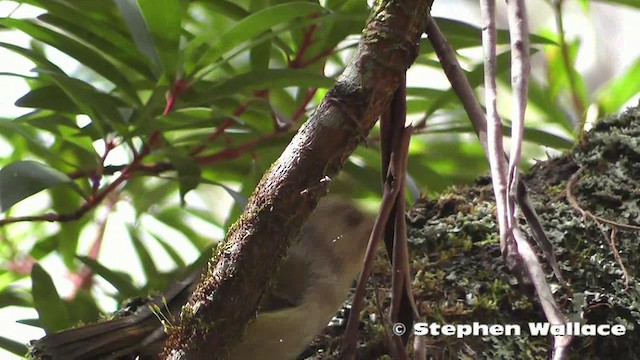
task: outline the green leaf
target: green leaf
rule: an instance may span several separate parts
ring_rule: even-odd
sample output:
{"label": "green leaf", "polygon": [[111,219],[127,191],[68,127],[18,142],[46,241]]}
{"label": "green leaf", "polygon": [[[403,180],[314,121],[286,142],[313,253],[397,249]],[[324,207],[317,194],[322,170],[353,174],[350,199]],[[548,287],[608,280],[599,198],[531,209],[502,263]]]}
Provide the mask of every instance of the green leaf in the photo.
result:
{"label": "green leaf", "polygon": [[210,102],[211,98],[224,97],[244,91],[248,90],[287,87],[318,88],[329,88],[333,85],[334,80],[323,75],[304,70],[282,69],[269,69],[265,70],[253,71],[224,80],[211,85],[201,84],[197,87],[198,93],[203,94],[206,98],[194,100],[197,102]]}
{"label": "green leaf", "polygon": [[77,106],[80,111],[90,117],[94,125],[98,128],[101,133],[105,133],[110,128],[117,131],[128,140],[128,129],[124,122],[121,114],[118,110],[118,101],[113,99],[110,95],[102,93],[88,83],[60,74],[41,73],[43,78],[49,78],[59,86]]}
{"label": "green leaf", "polygon": [[565,112],[561,107],[556,98],[552,96],[548,88],[542,86],[532,81],[529,86],[528,95],[529,93],[528,99],[530,106],[543,113],[545,122],[552,124],[557,124],[569,133],[574,133],[574,125]]}
{"label": "green leaf", "polygon": [[155,118],[151,118],[153,121],[146,121],[131,134],[136,135],[145,135],[157,131],[161,132],[167,140],[172,140],[171,135],[173,131],[191,130],[204,129],[209,131],[222,123],[225,119],[230,118],[236,120],[240,123],[239,118],[231,116],[227,116],[219,110],[212,110],[201,108],[185,108],[170,113],[166,116],[159,116]]}
{"label": "green leaf", "polygon": [[[53,234],[56,241],[56,250],[61,257],[68,269],[75,272],[79,264],[75,261],[78,250],[78,244],[81,232],[90,221],[93,220],[91,216],[84,216],[71,223],[68,223],[61,227],[58,232]],[[80,208],[81,204],[78,198],[73,198],[70,190],[64,187],[57,187],[49,191],[52,203],[51,207],[53,211],[59,214],[72,214]]]}
{"label": "green leaf", "polygon": [[[569,93],[571,97],[577,96],[582,104],[588,104],[587,97],[587,92],[583,77],[575,68],[575,62],[580,46],[580,41],[577,40],[571,43],[567,43],[569,60],[570,65],[568,69],[565,65],[565,61],[562,49],[558,46],[546,47],[547,69],[547,81],[549,88],[551,98],[557,98],[562,91]],[[585,114],[577,114],[580,119]],[[575,92],[572,86],[571,80],[573,80],[573,84]]]}
{"label": "green leaf", "polygon": [[194,230],[188,222],[185,216],[186,210],[175,206],[164,208],[161,212],[155,214],[155,218],[166,225],[175,229],[181,233],[199,250],[203,249],[211,244],[211,239],[207,239]]}
{"label": "green leaf", "polygon": [[[100,21],[118,27],[120,23],[115,7],[112,1],[91,0],[78,1],[60,0],[22,0],[21,2],[30,4],[46,10],[49,13],[59,16],[66,14],[67,18],[74,19],[72,16],[78,14],[92,21]],[[75,10],[75,13],[69,10]]]}
{"label": "green leaf", "polygon": [[242,194],[219,182],[205,179],[203,179],[201,183],[206,183],[212,185],[220,186],[224,190],[233,198],[236,205],[243,209],[247,206],[248,201],[248,197]]}
{"label": "green leaf", "polygon": [[18,323],[31,326],[34,327],[42,328],[43,327],[42,323],[40,319],[22,319],[15,321]]}
{"label": "green leaf", "polygon": [[0,291],[0,309],[8,306],[33,307],[33,303],[31,295],[24,290],[16,287],[6,287]]}
{"label": "green leaf", "polygon": [[120,12],[139,51],[143,54],[155,65],[157,69],[162,69],[162,62],[158,54],[153,41],[153,36],[144,20],[143,15],[134,0],[114,0]]}
{"label": "green leaf", "polygon": [[78,256],[77,258],[84,264],[90,268],[92,272],[100,276],[117,289],[121,298],[131,298],[140,295],[140,290],[136,287],[128,276],[122,273],[114,271],[104,266],[94,259],[84,256]]}
{"label": "green leaf", "polygon": [[[316,58],[318,60],[311,64],[311,68],[321,70],[329,57],[337,52],[335,48],[348,37],[351,35],[359,36],[370,12],[366,1],[356,0],[340,0],[333,4],[329,1],[325,3],[325,7],[332,11],[331,15],[314,22],[320,26],[315,29],[310,43],[304,37],[309,28],[308,26],[301,29],[294,34],[295,44],[309,46],[304,54],[303,59],[308,60]],[[355,47],[357,43],[351,43]]]}
{"label": "green leaf", "polygon": [[26,345],[22,343],[0,336],[0,348],[19,356],[26,356],[28,349]]}
{"label": "green leaf", "polygon": [[59,67],[52,63],[44,56],[40,53],[31,49],[27,49],[8,43],[0,42],[0,47],[5,48],[30,60],[36,64],[40,68],[48,71],[54,73],[65,74]]}
{"label": "green leaf", "polygon": [[14,104],[19,107],[39,109],[45,109],[62,112],[77,114],[82,113],[79,109],[66,93],[56,86],[51,85],[37,88],[32,90],[20,98]]}
{"label": "green leaf", "polygon": [[640,93],[640,70],[640,58],[635,63],[630,66],[625,72],[613,80],[602,89],[599,91],[601,95],[598,98],[598,102],[602,107],[605,113],[611,113],[618,112],[622,106],[632,98]]}
{"label": "green leaf", "polygon": [[[207,1],[200,3],[203,7],[211,11],[213,14],[220,15],[232,20],[237,21],[248,16],[252,13],[246,10],[240,6],[232,2],[223,0],[217,0],[215,1]],[[292,55],[293,53],[287,43],[280,38],[276,37],[273,41],[275,46],[279,47],[285,53]],[[198,41],[196,42],[200,43],[203,41]]]}
{"label": "green leaf", "polygon": [[148,80],[154,80],[155,76],[153,72],[152,65],[138,50],[134,43],[120,31],[103,22],[83,16],[81,12],[71,7],[65,7],[65,10],[55,14],[47,13],[39,16],[38,19],[45,23],[50,24],[72,34],[87,44],[107,55],[114,60],[129,67]]}
{"label": "green leaf", "polygon": [[30,36],[59,50],[95,71],[114,84],[118,90],[120,90],[134,103],[139,103],[136,90],[122,72],[106,59],[104,55],[78,41],[63,34],[54,31],[38,24],[31,20],[25,19],[0,18],[0,25],[2,25],[22,31]]}
{"label": "green leaf", "polygon": [[159,272],[151,254],[142,241],[139,234],[137,229],[131,226],[127,226],[132,243],[140,261],[146,278],[147,278],[148,283],[151,288],[158,288],[155,286],[156,282],[160,277],[160,272]]}
{"label": "green leaf", "polygon": [[101,315],[101,311],[96,303],[96,301],[88,290],[82,289],[76,293],[74,297],[66,302],[68,312],[73,323],[89,323],[97,321]]}
{"label": "green leaf", "polygon": [[187,265],[184,261],[180,255],[180,253],[166,241],[153,234],[150,234],[162,247],[167,253],[174,263],[178,268],[183,268]]}
{"label": "green leaf", "polygon": [[[325,12],[324,8],[319,5],[307,2],[292,2],[268,8],[255,13],[243,19],[217,39],[200,58],[196,66],[196,72],[203,66],[217,62],[223,55],[243,43],[250,40],[277,25],[289,22],[294,19],[314,14],[320,14]],[[190,46],[191,52],[204,43],[211,41],[211,34],[205,34],[204,37],[197,38]],[[193,54],[188,52],[188,56]]]}
{"label": "green leaf", "polygon": [[[250,55],[251,70],[262,70],[267,69],[271,58],[271,41],[266,41],[262,42],[251,48]],[[264,9],[269,5],[269,1],[265,0],[251,0],[249,9],[253,12]]]}
{"label": "green leaf", "polygon": [[249,12],[240,6],[232,2],[224,0],[219,0],[215,1],[207,1],[203,2],[204,6],[211,9],[216,13],[221,14],[234,20],[238,20],[245,17],[250,15],[250,12]]}
{"label": "green leaf", "polygon": [[49,163],[58,163],[74,167],[74,164],[70,162],[59,154],[52,151],[49,147],[45,146],[35,132],[33,126],[22,123],[20,119],[15,120],[0,120],[0,132],[6,136],[13,133],[17,134],[21,137],[24,138],[29,146],[29,150],[40,157],[44,159]]}
{"label": "green leaf", "polygon": [[596,1],[601,2],[606,4],[611,3],[615,3],[637,8],[640,9],[640,1],[636,0],[593,0]]}
{"label": "green leaf", "polygon": [[157,52],[163,64],[163,67],[169,78],[175,78],[177,69],[176,68],[178,60],[182,20],[186,7],[182,5],[180,0],[137,0],[146,24],[153,37]]}
{"label": "green leaf", "polygon": [[[435,19],[441,31],[443,32],[451,46],[455,49],[460,49],[472,47],[481,47],[481,28],[472,24],[450,19],[436,17]],[[530,44],[543,44],[547,45],[556,44],[551,39],[535,34],[530,34]],[[496,42],[499,45],[509,44],[509,34],[508,30],[498,30]],[[421,40],[420,54],[433,53],[433,49],[428,39]]]}
{"label": "green leaf", "polygon": [[589,8],[590,0],[578,0],[578,2],[581,7],[583,11],[588,12],[589,10]]}
{"label": "green leaf", "polygon": [[166,103],[165,95],[168,89],[166,86],[155,86],[153,90],[147,99],[143,107],[135,110],[130,119],[129,122],[136,126],[134,133],[139,135],[146,134],[151,134],[155,129],[155,116],[163,111],[162,110]]}
{"label": "green leaf", "polygon": [[176,149],[167,149],[167,156],[170,160],[178,174],[178,178],[181,202],[184,206],[184,198],[188,192],[196,188],[199,184],[201,180],[201,167],[193,157],[180,153],[180,151]]}
{"label": "green leaf", "polygon": [[22,200],[43,190],[62,184],[68,184],[81,194],[79,187],[66,175],[41,163],[29,160],[15,162],[6,166],[0,170],[0,211],[3,212],[15,204]]}
{"label": "green leaf", "polygon": [[[17,100],[15,105],[21,107],[39,109],[44,109],[75,114],[82,114],[81,110],[76,104],[60,87],[52,85],[35,88]],[[126,106],[126,104],[119,99],[97,92],[94,95],[98,101],[113,103],[117,106]]]}
{"label": "green leaf", "polygon": [[72,325],[69,319],[65,302],[60,298],[50,275],[38,264],[34,264],[31,274],[32,284],[32,292],[34,300],[34,306],[38,313],[41,324],[47,333],[50,333],[67,328]]}

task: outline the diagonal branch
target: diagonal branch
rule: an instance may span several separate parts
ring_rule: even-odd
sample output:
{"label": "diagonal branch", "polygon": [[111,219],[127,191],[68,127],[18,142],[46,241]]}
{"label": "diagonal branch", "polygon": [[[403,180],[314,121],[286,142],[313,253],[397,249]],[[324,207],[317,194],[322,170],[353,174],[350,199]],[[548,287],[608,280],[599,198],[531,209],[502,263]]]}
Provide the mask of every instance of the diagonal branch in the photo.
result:
{"label": "diagonal branch", "polygon": [[403,1],[380,1],[369,20],[354,58],[329,92],[307,124],[302,128],[269,171],[265,174],[251,198],[241,218],[229,231],[222,255],[209,264],[209,271],[192,295],[188,304],[183,308],[181,326],[172,333],[166,344],[164,356],[171,359],[192,359],[207,358],[213,354],[222,358],[228,345],[241,336],[244,325],[255,315],[255,310],[272,274],[319,198],[323,196],[330,181],[350,154],[371,129],[380,113],[387,105],[403,74],[415,59],[419,40],[431,2],[427,0]]}

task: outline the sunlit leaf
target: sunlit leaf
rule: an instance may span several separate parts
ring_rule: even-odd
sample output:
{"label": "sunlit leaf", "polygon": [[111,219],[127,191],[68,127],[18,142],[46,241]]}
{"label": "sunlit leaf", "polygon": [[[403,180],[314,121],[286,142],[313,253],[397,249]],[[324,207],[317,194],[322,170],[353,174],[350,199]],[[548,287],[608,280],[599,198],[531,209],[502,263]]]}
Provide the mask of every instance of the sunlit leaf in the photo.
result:
{"label": "sunlit leaf", "polygon": [[324,8],[316,4],[305,2],[294,2],[275,6],[268,8],[253,14],[243,19],[225,33],[214,39],[209,38],[201,38],[201,40],[196,40],[191,47],[200,46],[200,44],[214,40],[210,45],[205,53],[200,58],[196,69],[198,70],[204,65],[213,63],[226,53],[244,42],[248,41],[266,31],[279,24],[285,23],[297,18],[307,16],[314,13],[319,14],[324,13]]}
{"label": "sunlit leaf", "polygon": [[[442,33],[446,36],[447,40],[454,49],[460,49],[472,47],[481,47],[481,27],[467,23],[451,19],[434,17]],[[556,44],[552,40],[540,35],[530,34],[530,40],[531,44],[543,44],[547,45]],[[509,34],[508,30],[498,30],[496,42],[499,45],[509,44]],[[420,54],[433,53],[433,49],[427,39],[421,42]]]}
{"label": "sunlit leaf", "polygon": [[153,37],[156,51],[162,62],[164,70],[170,75],[170,78],[174,78],[177,70],[176,66],[178,61],[182,19],[186,9],[180,0],[138,0],[138,4],[144,18],[145,23]]}
{"label": "sunlit leaf", "polygon": [[598,98],[598,102],[602,107],[605,113],[613,113],[619,111],[623,105],[629,101],[633,97],[640,94],[640,65],[640,59],[639,59],[634,63],[622,74],[613,80],[602,89],[600,91],[600,95]]}
{"label": "sunlit leaf", "polygon": [[217,97],[225,96],[247,90],[258,89],[284,87],[323,88],[328,88],[333,85],[334,80],[319,74],[314,73],[304,70],[280,69],[270,69],[264,70],[254,71],[230,78],[211,85],[201,85],[197,90],[209,99]]}
{"label": "sunlit leaf", "polygon": [[155,65],[158,70],[163,68],[162,66],[162,62],[157,51],[153,40],[153,36],[146,23],[140,9],[134,0],[114,0],[120,12],[139,51],[151,61]]}
{"label": "sunlit leaf", "polygon": [[53,25],[74,35],[86,43],[98,49],[103,53],[134,70],[140,75],[148,79],[154,79],[153,69],[151,67],[151,63],[144,57],[140,53],[133,42],[123,34],[107,24],[88,18],[72,7],[68,7],[64,10],[54,15],[47,13],[37,17],[43,22]]}
{"label": "sunlit leaf", "polygon": [[5,48],[30,60],[36,64],[39,68],[47,70],[53,73],[64,73],[59,67],[51,62],[44,56],[38,52],[33,50],[20,47],[10,43],[0,42],[0,47]]}
{"label": "sunlit leaf", "polygon": [[80,42],[67,36],[40,25],[33,21],[26,19],[0,18],[0,24],[12,28],[20,30],[36,39],[56,48],[92,69],[110,81],[120,90],[133,102],[138,102],[137,94],[134,88],[127,78],[111,63],[100,53]]}
{"label": "sunlit leaf", "polygon": [[33,305],[33,301],[30,294],[25,291],[25,290],[12,287],[6,287],[0,291],[0,309],[8,306],[12,306],[29,307]]}
{"label": "sunlit leaf", "polygon": [[160,275],[160,273],[156,265],[153,257],[151,253],[146,246],[142,240],[138,229],[136,229],[131,226],[127,226],[128,231],[131,239],[132,244],[137,254],[148,282],[152,288],[155,287],[154,283]]}
{"label": "sunlit leaf", "polygon": [[34,301],[34,308],[38,311],[40,323],[48,333],[54,332],[69,327],[71,324],[65,303],[60,297],[50,275],[38,264],[34,264],[31,275],[32,283],[32,290]]}
{"label": "sunlit leaf", "polygon": [[99,308],[94,298],[89,291],[82,289],[77,292],[73,298],[68,300],[65,304],[67,307],[69,315],[73,323],[89,323],[97,321],[102,313]]}
{"label": "sunlit leaf", "polygon": [[0,336],[0,348],[10,352],[18,356],[23,356],[27,353],[28,349],[24,343],[15,341],[2,336]]}
{"label": "sunlit leaf", "polygon": [[592,1],[596,1],[604,3],[615,3],[625,5],[636,8],[640,9],[640,2],[637,0],[594,0]]}
{"label": "sunlit leaf", "polygon": [[200,234],[196,232],[188,222],[186,216],[189,212],[175,206],[164,208],[161,212],[154,214],[157,220],[175,229],[181,233],[198,249],[203,249],[211,244],[212,239],[206,239]]}
{"label": "sunlit leaf", "polygon": [[[577,40],[572,43],[567,43],[568,53],[568,59],[566,59],[561,48],[553,46],[546,48],[547,66],[547,81],[552,98],[558,97],[562,92],[566,93],[569,99],[580,101],[583,106],[587,103],[587,92],[583,77],[575,68],[575,60],[581,43]],[[585,114],[576,114],[580,118]]]}
{"label": "sunlit leaf", "polygon": [[112,97],[99,91],[94,87],[84,82],[64,75],[56,74],[43,73],[42,76],[50,79],[58,85],[75,104],[81,113],[85,114],[91,118],[93,124],[103,133],[110,128],[118,131],[122,135],[127,136],[128,131],[121,113],[118,110],[118,101],[112,99]]}
{"label": "sunlit leaf", "polygon": [[39,162],[27,160],[29,161],[23,161],[15,162],[6,166],[0,170],[0,211],[4,212],[9,208],[20,201],[43,190],[62,184],[68,184],[80,191],[70,178],[66,175]]}
{"label": "sunlit leaf", "polygon": [[175,149],[168,149],[167,155],[177,172],[180,192],[181,203],[184,205],[184,198],[188,192],[196,188],[199,184],[201,180],[201,167],[193,157],[181,153]]}
{"label": "sunlit leaf", "polygon": [[84,256],[78,256],[77,258],[84,264],[90,268],[92,272],[102,277],[117,290],[122,298],[128,298],[140,295],[140,291],[133,283],[130,277],[127,276],[122,273],[114,271],[101,264],[94,259]]}
{"label": "sunlit leaf", "polygon": [[184,261],[180,255],[180,252],[170,245],[168,241],[165,241],[165,240],[151,234],[149,235],[154,237],[154,238],[162,247],[167,253],[174,263],[178,268],[182,268],[186,266],[187,265]]}

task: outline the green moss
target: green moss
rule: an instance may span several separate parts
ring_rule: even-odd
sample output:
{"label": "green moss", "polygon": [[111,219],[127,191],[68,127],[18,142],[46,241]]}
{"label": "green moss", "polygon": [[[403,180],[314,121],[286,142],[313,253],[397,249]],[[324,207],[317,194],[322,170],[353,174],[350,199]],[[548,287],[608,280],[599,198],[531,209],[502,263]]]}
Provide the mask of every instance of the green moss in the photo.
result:
{"label": "green moss", "polygon": [[[619,229],[614,240],[622,261],[631,278],[626,289],[621,266],[615,258],[610,242],[610,232],[614,225],[584,217],[569,203],[564,195],[569,180],[579,169],[583,168],[573,187],[573,195],[582,209],[602,218],[621,224],[640,225],[640,132],[640,110],[633,107],[620,116],[601,120],[579,145],[563,156],[536,164],[523,178],[530,190],[531,200],[554,247],[558,261],[570,286],[561,288],[552,276],[549,267],[544,265],[556,300],[570,320],[596,324],[623,324],[627,330],[626,336],[582,337],[574,339],[570,354],[571,359],[607,359],[614,355],[621,359],[640,359],[640,285],[636,280],[640,264],[638,232]],[[427,321],[442,324],[479,322],[485,324],[521,324],[523,336],[466,337],[462,339],[439,336],[426,338],[429,357],[444,353],[449,358],[472,359],[549,359],[551,341],[548,337],[528,337],[528,322],[545,321],[543,312],[532,291],[507,272],[500,252],[490,179],[481,178],[475,186],[451,189],[437,200],[421,199],[408,213],[408,229],[413,277],[412,286],[419,312]],[[377,345],[384,341],[384,332],[378,327],[366,325],[360,335],[364,343],[359,349],[358,359],[376,358],[388,353]],[[388,261],[385,254],[380,254],[376,262],[376,274],[370,281],[371,287],[387,290],[390,286]],[[370,293],[366,300],[364,320],[377,313],[378,300]],[[382,296],[379,306],[388,309],[389,298]],[[524,230],[528,232],[527,226],[521,221]]]}

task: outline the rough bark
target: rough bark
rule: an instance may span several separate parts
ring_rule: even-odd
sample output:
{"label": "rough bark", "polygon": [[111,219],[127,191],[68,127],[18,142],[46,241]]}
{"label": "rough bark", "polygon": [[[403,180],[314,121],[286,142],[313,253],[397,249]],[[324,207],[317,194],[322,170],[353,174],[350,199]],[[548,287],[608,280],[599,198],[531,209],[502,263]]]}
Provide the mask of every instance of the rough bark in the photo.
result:
{"label": "rough bark", "polygon": [[263,293],[287,249],[334,176],[359,142],[364,139],[382,111],[387,105],[403,74],[416,58],[419,39],[425,26],[426,16],[432,1],[428,0],[379,1],[365,29],[355,56],[308,122],[294,138],[278,160],[264,176],[250,199],[242,217],[230,230],[220,256],[212,260],[207,273],[183,310],[181,325],[170,329],[170,337],[165,348],[165,357],[173,359],[198,359],[223,356],[225,347],[241,336],[244,326],[252,317]]}
{"label": "rough bark", "polygon": [[[582,142],[569,153],[536,164],[523,178],[530,190],[531,199],[554,246],[569,287],[562,289],[553,276],[550,267],[546,269],[556,299],[571,322],[590,324],[623,324],[627,330],[624,336],[597,336],[577,337],[571,344],[570,359],[640,359],[640,287],[636,280],[639,271],[640,253],[638,242],[640,219],[640,166],[640,108],[629,108],[622,116],[600,120]],[[489,178],[484,176],[468,187],[452,188],[437,199],[421,199],[408,214],[410,247],[413,277],[413,290],[420,314],[430,323],[445,324],[520,324],[523,336],[468,336],[461,338],[429,335],[426,340],[428,359],[549,359],[551,343],[550,337],[530,335],[527,322],[545,322],[544,314],[529,285],[518,283],[517,277],[509,275],[500,255],[494,201]],[[388,262],[381,253],[376,274],[372,279],[369,288],[380,288],[379,301],[372,290],[362,317],[361,334],[363,344],[359,349],[358,359],[378,358],[387,352],[378,309],[388,309],[390,283]],[[340,327],[332,327],[305,352],[308,356],[325,359],[332,358],[341,333]],[[324,355],[314,355],[320,348]],[[620,261],[616,259],[615,250],[620,254]],[[625,270],[629,277],[626,289]],[[573,206],[568,198],[576,200]],[[611,230],[616,229],[612,239]]]}

